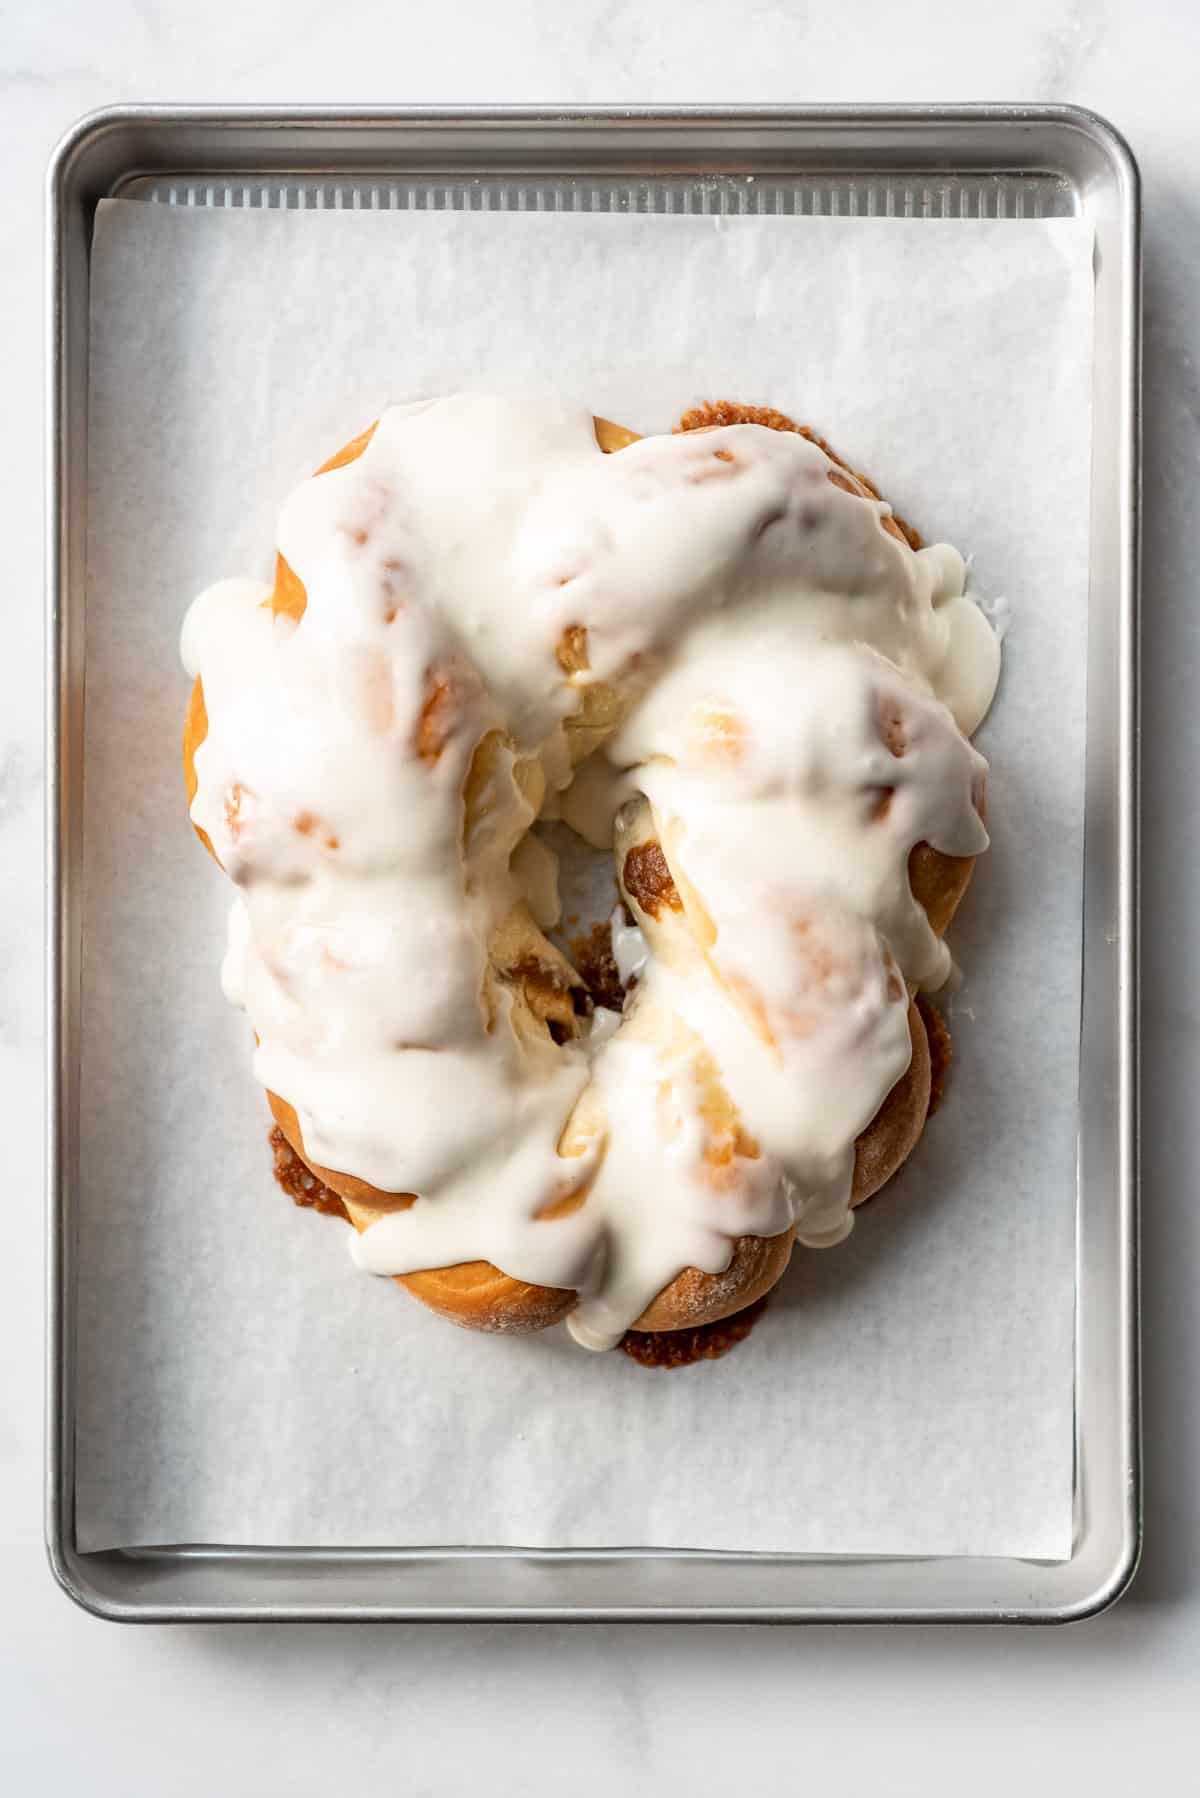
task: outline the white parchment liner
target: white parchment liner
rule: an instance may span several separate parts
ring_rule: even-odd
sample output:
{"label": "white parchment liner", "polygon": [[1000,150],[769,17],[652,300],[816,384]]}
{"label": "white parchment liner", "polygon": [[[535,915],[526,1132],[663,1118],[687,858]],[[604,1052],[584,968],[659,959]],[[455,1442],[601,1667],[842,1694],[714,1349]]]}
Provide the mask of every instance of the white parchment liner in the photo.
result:
{"label": "white parchment liner", "polygon": [[[192,212],[118,200],[101,207],[94,256],[87,636],[78,1530],[83,1549],[150,1543],[633,1545],[840,1553],[1065,1556],[1071,1533],[1075,1127],[1078,1035],[1091,322],[1091,233],[1081,222],[890,221],[581,214]],[[763,1323],[728,1360],[667,1375],[575,1349],[562,1331],[517,1341],[461,1333],[349,1263],[344,1225],[294,1210],[273,1185],[247,1024],[220,996],[218,973],[229,890],[188,829],[178,753],[187,682],[177,662],[178,628],[191,595],[221,575],[269,575],[276,510],[294,482],[394,401],[468,386],[548,386],[646,433],[706,396],[772,404],[815,425],[923,531],[973,555],[973,589],[1012,602],[1001,695],[979,742],[993,762],[987,817],[994,840],[951,938],[966,979],[951,1003],[956,1056],[949,1096],[905,1170],[835,1252],[798,1254]]]}

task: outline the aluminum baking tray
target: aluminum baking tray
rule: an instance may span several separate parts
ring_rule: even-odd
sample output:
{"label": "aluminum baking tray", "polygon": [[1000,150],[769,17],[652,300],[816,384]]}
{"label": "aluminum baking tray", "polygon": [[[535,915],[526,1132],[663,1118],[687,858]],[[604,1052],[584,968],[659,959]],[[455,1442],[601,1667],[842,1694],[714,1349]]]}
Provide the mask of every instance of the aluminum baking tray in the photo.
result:
{"label": "aluminum baking tray", "polygon": [[[263,1619],[830,1621],[1060,1621],[1092,1614],[1121,1594],[1134,1574],[1140,1542],[1137,1237],[1137,664],[1140,319],[1139,176],[1129,149],[1105,120],[1073,107],[508,110],[213,109],[136,106],[92,114],[68,133],[51,161],[48,198],[48,1290],[47,1539],[54,1574],[76,1602],[105,1617],[142,1620]],[[1053,1563],[1001,1558],[861,1558],[661,1551],[281,1550],[238,1544],[82,1554],[74,1530],[75,1222],[80,1054],[82,716],[87,624],[85,577],[90,239],[96,203],[114,194],[167,205],[261,207],[537,207],[947,217],[1087,216],[1095,230],[1095,340],[1078,1191],[1074,1542],[1070,1559]]]}

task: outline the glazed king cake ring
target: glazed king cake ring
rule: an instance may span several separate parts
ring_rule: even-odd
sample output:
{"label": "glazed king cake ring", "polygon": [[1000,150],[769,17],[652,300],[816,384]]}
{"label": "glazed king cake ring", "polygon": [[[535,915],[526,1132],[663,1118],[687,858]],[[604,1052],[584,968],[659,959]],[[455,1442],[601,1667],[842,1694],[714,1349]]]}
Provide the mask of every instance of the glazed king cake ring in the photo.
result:
{"label": "glazed king cake ring", "polygon": [[[584,1348],[719,1323],[763,1298],[800,1248],[833,1247],[917,1142],[929,1105],[931,1064],[916,992],[943,986],[952,966],[944,935],[982,850],[985,762],[968,741],[992,702],[1000,647],[950,546],[925,547],[869,484],[783,415],[720,404],[690,415],[677,433],[645,438],[548,399],[465,394],[390,407],[284,503],[273,586],[232,579],[202,593],[184,623],[182,657],[195,682],[185,730],[185,775],[196,833],[236,884],[222,984],[254,1026],[255,1068],[287,1146],[354,1224],[353,1256],[453,1321],[486,1332],[536,1331],[561,1321]],[[560,819],[613,852],[623,914],[614,919],[638,960],[620,1009],[595,1006],[580,975],[546,933],[559,922],[554,853],[536,834],[539,819]]]}

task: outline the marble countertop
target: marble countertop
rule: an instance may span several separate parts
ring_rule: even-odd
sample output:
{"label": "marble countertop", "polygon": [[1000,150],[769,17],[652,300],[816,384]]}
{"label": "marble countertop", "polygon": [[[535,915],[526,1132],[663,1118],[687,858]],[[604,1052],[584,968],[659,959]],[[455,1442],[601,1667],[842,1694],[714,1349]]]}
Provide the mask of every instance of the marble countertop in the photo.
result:
{"label": "marble countertop", "polygon": [[[0,663],[0,1080],[5,1124],[0,1249],[8,1274],[0,1317],[0,1591],[0,1788],[13,1793],[322,1795],[329,1790],[588,1794],[635,1788],[870,1793],[1001,1793],[1083,1788],[1100,1795],[1187,1786],[1170,1769],[1191,1743],[1200,1640],[1200,1449],[1194,1393],[1200,1244],[1194,1060],[1200,1027],[1200,936],[1191,899],[1195,770],[1200,763],[1200,626],[1191,556],[1200,560],[1200,507],[1195,503],[1200,385],[1193,347],[1200,327],[1200,26],[1192,0],[1012,0],[1000,10],[948,0],[862,0],[852,11],[772,0],[727,9],[711,0],[513,0],[431,8],[393,1],[248,0],[220,14],[194,0],[58,0],[51,6],[0,9],[0,149],[7,182],[0,222],[0,469],[7,494],[3,657]],[[53,142],[79,114],[103,104],[138,99],[199,102],[1074,101],[1102,111],[1126,134],[1141,162],[1145,186],[1144,805],[1144,1206],[1146,1549],[1139,1580],[1115,1612],[1065,1631],[820,1629],[264,1627],[116,1628],[76,1611],[53,1585],[43,1556],[41,1519],[42,905],[42,176]]]}

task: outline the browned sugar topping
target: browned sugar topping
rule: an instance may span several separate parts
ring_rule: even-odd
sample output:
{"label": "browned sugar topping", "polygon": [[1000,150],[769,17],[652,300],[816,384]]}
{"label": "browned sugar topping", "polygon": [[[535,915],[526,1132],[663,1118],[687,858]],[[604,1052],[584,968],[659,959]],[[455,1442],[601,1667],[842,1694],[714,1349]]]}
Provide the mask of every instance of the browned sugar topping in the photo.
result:
{"label": "browned sugar topping", "polygon": [[612,952],[611,926],[607,920],[593,925],[588,935],[571,939],[572,959],[595,1005],[618,1011],[623,1009],[625,993]]}
{"label": "browned sugar topping", "polygon": [[627,1331],[621,1342],[621,1349],[641,1366],[656,1369],[677,1369],[704,1360],[717,1359],[728,1353],[748,1336],[766,1309],[769,1295],[765,1294],[747,1308],[727,1318],[691,1328],[659,1332]]}
{"label": "browned sugar topping", "polygon": [[656,840],[632,847],[624,858],[623,879],[626,890],[647,915],[657,918],[663,909],[682,910],[682,902],[661,846]]}
{"label": "browned sugar topping", "polygon": [[280,1128],[275,1124],[268,1134],[274,1160],[273,1170],[275,1179],[285,1193],[298,1207],[315,1209],[323,1214],[339,1217],[344,1221],[349,1221],[343,1201],[311,1171],[291,1146]]}

